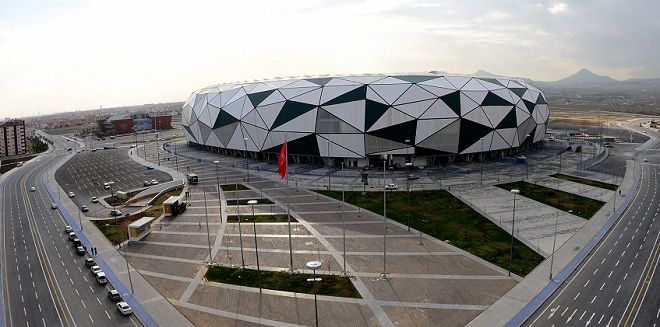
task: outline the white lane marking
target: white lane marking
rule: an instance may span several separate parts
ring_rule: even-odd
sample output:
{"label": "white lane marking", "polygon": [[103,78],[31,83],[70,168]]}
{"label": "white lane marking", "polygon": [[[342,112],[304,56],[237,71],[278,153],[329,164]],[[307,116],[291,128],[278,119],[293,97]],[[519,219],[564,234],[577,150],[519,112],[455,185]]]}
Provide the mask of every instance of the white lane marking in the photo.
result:
{"label": "white lane marking", "polygon": [[605,283],[603,283],[600,288],[600,291],[602,291],[604,286],[607,284]]}
{"label": "white lane marking", "polygon": [[589,284],[590,280],[587,280],[587,281],[584,285],[583,287],[585,287]]}
{"label": "white lane marking", "polygon": [[92,323],[94,323],[94,321],[89,313],[88,315]]}
{"label": "white lane marking", "polygon": [[628,275],[628,273],[625,273],[623,280],[627,280],[626,279]]}
{"label": "white lane marking", "polygon": [[612,270],[608,275],[607,278],[610,278],[613,272]]}
{"label": "white lane marking", "polygon": [[83,300],[82,299],[80,300],[84,308],[87,309],[87,308]]}
{"label": "white lane marking", "polygon": [[619,285],[616,291],[617,294],[621,288],[621,285]]}
{"label": "white lane marking", "polygon": [[580,315],[579,320],[581,320],[584,316],[586,313],[586,309],[581,316]]}
{"label": "white lane marking", "polygon": [[575,301],[577,299],[581,293],[579,291],[576,296],[575,296],[573,300]]}
{"label": "white lane marking", "polygon": [[591,301],[591,303],[592,305],[597,297],[597,294],[596,297],[595,295]]}
{"label": "white lane marking", "polygon": [[597,272],[598,270],[598,269],[597,267],[593,273],[594,276]]}
{"label": "white lane marking", "polygon": [[570,307],[566,307],[564,311],[562,312],[560,316],[562,316],[563,318],[563,316],[569,308]]}

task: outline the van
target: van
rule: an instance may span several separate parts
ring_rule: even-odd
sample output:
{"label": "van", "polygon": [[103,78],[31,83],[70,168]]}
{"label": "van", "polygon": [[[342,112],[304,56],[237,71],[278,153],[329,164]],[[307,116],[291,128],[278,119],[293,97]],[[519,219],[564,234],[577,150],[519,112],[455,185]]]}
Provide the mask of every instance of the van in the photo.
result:
{"label": "van", "polygon": [[104,272],[100,272],[96,274],[96,279],[98,283],[98,284],[102,285],[107,284],[107,280],[106,276]]}

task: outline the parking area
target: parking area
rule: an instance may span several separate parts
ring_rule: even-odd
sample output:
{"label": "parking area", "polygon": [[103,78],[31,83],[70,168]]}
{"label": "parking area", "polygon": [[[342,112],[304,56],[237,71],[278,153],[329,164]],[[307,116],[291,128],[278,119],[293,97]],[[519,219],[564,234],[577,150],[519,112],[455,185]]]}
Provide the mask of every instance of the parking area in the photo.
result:
{"label": "parking area", "polygon": [[[129,191],[144,187],[144,182],[154,180],[161,183],[173,180],[170,175],[155,169],[149,169],[129,158],[127,152],[132,150],[125,148],[99,150],[95,151],[82,151],[78,153],[55,173],[57,181],[67,194],[60,194],[65,197],[70,191],[75,194],[73,200],[79,208],[84,205],[89,208],[88,216],[101,217],[107,217],[111,209],[105,207],[100,203],[92,203],[92,197],[103,198],[111,195],[111,191]],[[103,183],[114,182],[111,188],[105,188]],[[124,208],[129,212],[131,208]]]}

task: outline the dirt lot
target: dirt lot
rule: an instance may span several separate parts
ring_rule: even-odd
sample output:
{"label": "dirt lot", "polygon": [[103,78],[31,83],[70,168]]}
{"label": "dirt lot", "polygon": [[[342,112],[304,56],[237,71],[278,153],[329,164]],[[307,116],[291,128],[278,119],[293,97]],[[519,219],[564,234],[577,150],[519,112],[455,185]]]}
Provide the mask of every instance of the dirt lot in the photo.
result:
{"label": "dirt lot", "polygon": [[583,106],[579,107],[550,107],[550,121],[556,123],[576,123],[588,125],[596,125],[636,118],[645,118],[643,117],[655,118],[651,116],[639,115],[627,113],[615,112],[598,110],[597,108],[590,108]]}

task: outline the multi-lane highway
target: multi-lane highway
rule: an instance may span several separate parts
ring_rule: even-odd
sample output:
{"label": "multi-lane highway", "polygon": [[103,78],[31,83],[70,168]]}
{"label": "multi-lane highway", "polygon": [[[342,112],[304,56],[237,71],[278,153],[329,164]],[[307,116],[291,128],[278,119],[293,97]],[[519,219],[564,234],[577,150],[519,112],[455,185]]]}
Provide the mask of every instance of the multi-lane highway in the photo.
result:
{"label": "multi-lane highway", "polygon": [[2,204],[2,275],[4,311],[4,318],[6,326],[138,326],[142,324],[134,316],[124,317],[116,310],[115,305],[106,295],[110,285],[99,285],[84,263],[84,256],[79,256],[64,233],[65,222],[59,210],[51,209],[51,200],[47,191],[42,182],[42,178],[53,161],[59,159],[57,154],[47,154],[13,171],[3,183]]}
{"label": "multi-lane highway", "polygon": [[525,325],[536,326],[660,326],[660,297],[657,292],[660,288],[660,274],[657,270],[660,259],[660,218],[660,196],[658,192],[660,173],[660,166],[652,163],[658,161],[648,150],[638,156],[641,162],[641,179],[633,200],[614,226],[578,267],[542,306],[527,321]]}

